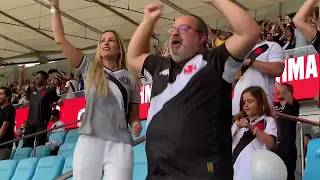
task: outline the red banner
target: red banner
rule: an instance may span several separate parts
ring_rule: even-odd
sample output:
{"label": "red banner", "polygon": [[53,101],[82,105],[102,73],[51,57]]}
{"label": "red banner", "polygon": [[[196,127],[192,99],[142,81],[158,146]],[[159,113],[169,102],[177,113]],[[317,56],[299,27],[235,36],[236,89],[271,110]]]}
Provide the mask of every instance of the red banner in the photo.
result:
{"label": "red banner", "polygon": [[[294,86],[294,97],[300,100],[314,98],[319,91],[319,80],[318,76],[319,72],[319,55],[318,54],[314,55],[311,55],[294,58],[287,59],[285,69],[282,76],[276,80],[281,83],[288,83]],[[64,100],[64,106],[60,107],[61,115],[61,120],[65,123],[69,123],[79,119],[84,112],[85,105],[85,101],[84,97],[74,99]],[[151,89],[152,85],[146,85],[141,87],[140,92],[140,119],[146,119],[147,117],[151,94]],[[21,108],[17,109],[16,122],[16,127],[20,127],[23,122],[27,120],[28,108]],[[79,124],[77,125],[70,126],[70,128],[78,127]],[[49,123],[49,128],[51,125]]]}
{"label": "red banner", "polygon": [[319,54],[313,54],[315,55],[310,55],[287,59],[286,62],[284,71],[281,77],[276,79],[278,82],[291,84],[294,88],[294,92],[293,96],[297,99],[299,100],[306,99],[311,99],[315,97],[319,92],[319,80],[318,76],[320,71],[319,58]]}

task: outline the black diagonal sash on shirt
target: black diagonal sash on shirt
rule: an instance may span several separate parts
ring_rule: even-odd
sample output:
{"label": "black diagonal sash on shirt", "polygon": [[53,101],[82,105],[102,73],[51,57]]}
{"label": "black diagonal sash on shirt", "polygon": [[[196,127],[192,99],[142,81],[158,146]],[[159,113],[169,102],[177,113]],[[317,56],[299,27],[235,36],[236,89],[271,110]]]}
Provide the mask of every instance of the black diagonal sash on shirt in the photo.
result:
{"label": "black diagonal sash on shirt", "polygon": [[[257,60],[256,59],[256,58],[268,50],[269,48],[268,44],[264,44],[252,50],[248,56],[247,55],[247,59]],[[245,71],[250,67],[246,66],[242,66],[241,70],[242,76],[245,72]],[[257,51],[258,50],[260,51]]]}
{"label": "black diagonal sash on shirt", "polygon": [[119,89],[121,93],[123,98],[123,102],[126,116],[127,123],[128,121],[127,114],[128,110],[127,112],[128,106],[128,96],[127,91],[126,89],[120,81],[108,73],[107,72],[105,73],[109,76],[109,80],[116,84],[116,85]]}
{"label": "black diagonal sash on shirt", "polygon": [[[232,160],[233,166],[235,162],[236,162],[237,158],[244,148],[253,141],[256,137],[257,136],[253,135],[251,131],[249,130],[245,132],[236,146],[233,151],[232,156]],[[263,124],[267,123],[263,120],[261,120],[265,123]]]}

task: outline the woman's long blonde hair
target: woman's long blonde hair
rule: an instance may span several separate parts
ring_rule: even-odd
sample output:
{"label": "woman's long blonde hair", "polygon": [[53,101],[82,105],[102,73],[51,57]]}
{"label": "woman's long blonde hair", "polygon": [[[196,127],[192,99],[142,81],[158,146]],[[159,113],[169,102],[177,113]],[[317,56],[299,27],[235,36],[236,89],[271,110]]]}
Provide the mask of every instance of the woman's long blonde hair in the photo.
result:
{"label": "woman's long blonde hair", "polygon": [[108,83],[100,54],[100,49],[99,47],[102,35],[106,33],[106,32],[110,32],[114,34],[116,36],[116,40],[118,44],[120,52],[117,64],[119,69],[124,69],[128,70],[130,74],[133,78],[132,79],[136,81],[136,88],[138,88],[140,84],[139,84],[137,80],[140,80],[137,74],[127,68],[126,53],[125,46],[123,41],[119,34],[116,31],[112,30],[107,30],[102,33],[99,39],[96,52],[95,58],[92,63],[88,71],[85,82],[85,92],[87,96],[92,85],[94,85],[96,93],[101,96],[107,96],[108,92]]}

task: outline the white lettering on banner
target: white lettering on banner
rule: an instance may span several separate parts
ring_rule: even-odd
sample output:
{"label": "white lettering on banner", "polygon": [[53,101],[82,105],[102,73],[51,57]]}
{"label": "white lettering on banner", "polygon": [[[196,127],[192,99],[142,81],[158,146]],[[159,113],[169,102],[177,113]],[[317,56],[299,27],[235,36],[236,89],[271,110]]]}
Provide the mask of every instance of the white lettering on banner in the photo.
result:
{"label": "white lettering on banner", "polygon": [[140,104],[150,103],[151,93],[152,85],[146,85],[141,87],[140,96]]}
{"label": "white lettering on banner", "polygon": [[[287,59],[285,64],[285,68],[281,77],[282,82],[288,82],[292,81],[308,79],[313,78],[317,78],[318,76],[317,65],[316,60],[316,56],[314,55],[308,55],[307,58],[306,64],[305,66],[304,56],[303,56],[296,58],[291,58]],[[277,77],[275,81],[280,82],[280,77]]]}

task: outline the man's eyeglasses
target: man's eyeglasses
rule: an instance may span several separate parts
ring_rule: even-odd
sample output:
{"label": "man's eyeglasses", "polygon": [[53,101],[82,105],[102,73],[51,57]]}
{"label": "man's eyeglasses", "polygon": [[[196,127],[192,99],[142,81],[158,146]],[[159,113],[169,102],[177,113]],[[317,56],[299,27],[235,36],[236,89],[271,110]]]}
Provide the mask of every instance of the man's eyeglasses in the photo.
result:
{"label": "man's eyeglasses", "polygon": [[185,33],[191,29],[197,32],[201,33],[201,32],[195,29],[194,29],[191,27],[187,25],[181,25],[177,27],[173,27],[168,30],[168,34],[170,35],[177,30],[179,34],[181,34]]}

